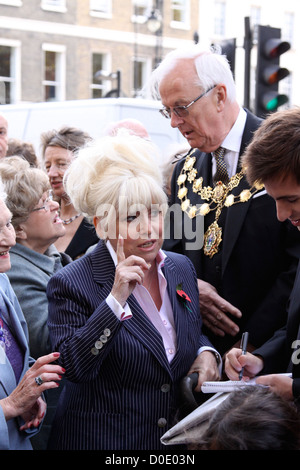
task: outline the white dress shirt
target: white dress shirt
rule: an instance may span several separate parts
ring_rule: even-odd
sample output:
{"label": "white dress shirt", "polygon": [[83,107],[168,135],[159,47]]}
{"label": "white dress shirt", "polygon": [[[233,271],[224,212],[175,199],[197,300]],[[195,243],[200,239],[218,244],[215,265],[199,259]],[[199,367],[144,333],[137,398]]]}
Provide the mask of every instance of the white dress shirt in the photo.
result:
{"label": "white dress shirt", "polygon": [[[141,307],[147,315],[150,320],[160,333],[162,337],[168,361],[171,362],[177,351],[177,340],[173,312],[167,289],[167,281],[162,271],[166,254],[161,250],[157,254],[156,262],[160,292],[162,303],[160,310],[158,310],[149,292],[144,286],[137,284],[133,290],[133,294]],[[123,308],[116,299],[110,293],[106,300],[107,303],[118,318],[122,321],[130,319],[133,316],[130,307],[127,302]],[[117,256],[110,242],[108,240],[106,244],[116,267],[117,263]],[[218,354],[216,350],[205,345],[198,350],[198,355],[206,349]],[[221,372],[222,366],[222,362],[220,354],[219,356],[219,369]]]}
{"label": "white dress shirt", "polygon": [[[225,149],[225,153],[224,157],[226,164],[229,178],[236,174],[239,156],[244,129],[247,115],[245,110],[241,107],[239,113],[235,123],[228,134],[225,138],[221,145]],[[214,177],[216,170],[216,163],[215,158],[212,158],[212,173]]]}

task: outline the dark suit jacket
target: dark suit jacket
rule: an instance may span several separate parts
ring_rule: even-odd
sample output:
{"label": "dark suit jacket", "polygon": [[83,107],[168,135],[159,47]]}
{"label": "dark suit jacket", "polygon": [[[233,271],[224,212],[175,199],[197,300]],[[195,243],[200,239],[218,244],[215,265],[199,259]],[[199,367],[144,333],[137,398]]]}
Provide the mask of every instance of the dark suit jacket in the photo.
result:
{"label": "dark suit jacket", "polygon": [[99,238],[96,233],[94,226],[92,225],[84,218],[75,233],[73,238],[68,246],[64,252],[71,257],[73,261],[74,260],[84,255],[89,247],[99,242]]}
{"label": "dark suit jacket", "polygon": [[[49,310],[49,330],[53,348],[61,353],[60,362],[66,370],[67,382],[63,390],[52,429],[51,449],[111,449],[146,450],[163,449],[160,438],[172,424],[178,405],[178,383],[187,373],[196,356],[199,347],[211,344],[201,331],[201,318],[199,308],[197,280],[193,265],[186,257],[169,252],[164,262],[164,273],[168,283],[168,292],[172,304],[177,338],[177,352],[171,363],[168,362],[161,336],[137,302],[133,294],[127,299],[134,316],[130,319],[120,322],[105,300],[112,288],[115,272],[114,263],[104,243],[100,241],[93,251],[62,269],[50,279],[48,286]],[[182,305],[176,293],[176,287],[179,283],[191,299],[191,312]],[[97,356],[92,354],[92,348],[104,331],[109,329],[110,335]]]}
{"label": "dark suit jacket", "polygon": [[293,393],[295,398],[299,401],[300,397],[300,264],[299,264],[294,286],[290,299],[288,307],[288,317],[287,324],[275,333],[273,337],[261,347],[254,351],[254,353],[263,357],[264,361],[264,368],[261,372],[261,374],[279,373],[288,371],[293,373]]}
{"label": "dark suit jacket", "polygon": [[[279,223],[276,214],[276,203],[265,193],[252,197],[248,202],[235,204],[222,212],[224,226],[220,254],[211,260],[203,254],[203,250],[189,250],[185,244],[191,241],[186,238],[184,229],[180,240],[175,240],[173,235],[174,221],[171,216],[171,232],[170,239],[165,241],[164,248],[185,254],[191,259],[196,269],[197,276],[215,286],[221,296],[241,310],[243,317],[239,320],[232,318],[240,326],[240,333],[234,337],[227,335],[223,338],[218,337],[207,331],[212,342],[222,354],[229,349],[240,337],[243,331],[249,331],[249,342],[258,347],[271,337],[276,330],[286,323],[286,306],[293,284],[300,254],[299,233],[289,222]],[[203,186],[211,185],[211,155],[196,151],[195,155],[197,160],[194,166],[198,171],[198,176],[204,177]],[[262,121],[248,111],[240,153],[242,155],[254,132]],[[172,182],[172,197],[171,204],[180,204],[177,194],[177,179],[184,163],[184,159],[175,166]],[[201,204],[208,201],[202,201],[198,195],[189,188],[188,197],[192,204]],[[232,191],[237,195],[244,189],[250,188],[244,177],[238,187]],[[203,242],[203,228],[196,219],[204,219],[198,216],[192,220],[193,230],[196,231],[196,222]],[[191,223],[187,216],[182,214],[182,224]],[[204,217],[205,227],[215,219],[207,220],[211,215]],[[187,182],[186,187],[190,188]]]}

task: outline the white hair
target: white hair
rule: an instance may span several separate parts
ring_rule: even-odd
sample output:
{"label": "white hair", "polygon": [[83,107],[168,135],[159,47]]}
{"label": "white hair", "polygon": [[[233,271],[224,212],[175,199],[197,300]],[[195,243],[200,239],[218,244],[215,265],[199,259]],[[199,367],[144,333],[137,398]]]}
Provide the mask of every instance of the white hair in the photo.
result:
{"label": "white hair", "polygon": [[228,99],[233,102],[236,98],[236,89],[234,80],[229,63],[225,55],[221,55],[217,48],[204,49],[199,45],[193,45],[186,48],[182,48],[174,50],[167,54],[164,59],[153,72],[145,89],[154,99],[160,100],[160,96],[159,89],[161,80],[177,65],[179,61],[194,60],[197,73],[197,84],[205,91],[214,86],[222,83],[226,86]]}
{"label": "white hair", "polygon": [[2,180],[0,178],[0,200],[3,200],[1,201],[6,202],[7,198],[7,193],[5,189],[5,186]]}
{"label": "white hair", "polygon": [[66,192],[77,211],[90,218],[97,217],[103,219],[105,223],[113,223],[116,215],[135,205],[150,208],[152,204],[159,204],[164,215],[167,209],[167,198],[163,186],[163,178],[159,158],[156,147],[150,142],[123,130],[114,136],[105,136],[80,149],[64,176],[64,181]]}

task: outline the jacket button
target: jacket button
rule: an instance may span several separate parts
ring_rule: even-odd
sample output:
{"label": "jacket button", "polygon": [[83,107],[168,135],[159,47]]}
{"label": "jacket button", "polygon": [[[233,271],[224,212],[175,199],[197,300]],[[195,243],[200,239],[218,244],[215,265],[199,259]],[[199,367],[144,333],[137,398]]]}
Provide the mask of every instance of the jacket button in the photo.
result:
{"label": "jacket button", "polygon": [[157,423],[158,425],[158,427],[162,428],[166,426],[167,424],[167,420],[164,418],[160,418]]}
{"label": "jacket button", "polygon": [[163,384],[161,387],[161,391],[165,393],[168,393],[170,390],[170,385],[168,384]]}

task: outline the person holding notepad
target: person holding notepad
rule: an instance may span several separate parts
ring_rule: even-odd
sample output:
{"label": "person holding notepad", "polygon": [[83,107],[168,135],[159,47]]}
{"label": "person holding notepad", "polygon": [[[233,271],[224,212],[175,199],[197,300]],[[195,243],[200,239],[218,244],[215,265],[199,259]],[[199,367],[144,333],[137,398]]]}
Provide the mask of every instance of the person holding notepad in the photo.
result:
{"label": "person holding notepad", "polygon": [[[300,107],[287,110],[279,111],[270,115],[256,132],[252,141],[248,147],[243,158],[243,164],[246,170],[247,179],[250,183],[257,182],[263,183],[267,192],[276,201],[277,217],[280,222],[287,220],[300,231]],[[238,380],[239,372],[243,366],[243,380],[259,375],[255,382],[268,386],[273,391],[290,401],[299,402],[300,396],[300,264],[299,264],[293,290],[287,306],[288,316],[286,325],[275,333],[271,339],[250,354],[242,355],[241,349],[234,348],[226,354],[225,371],[230,380]],[[285,372],[292,372],[292,376],[281,374]]]}

